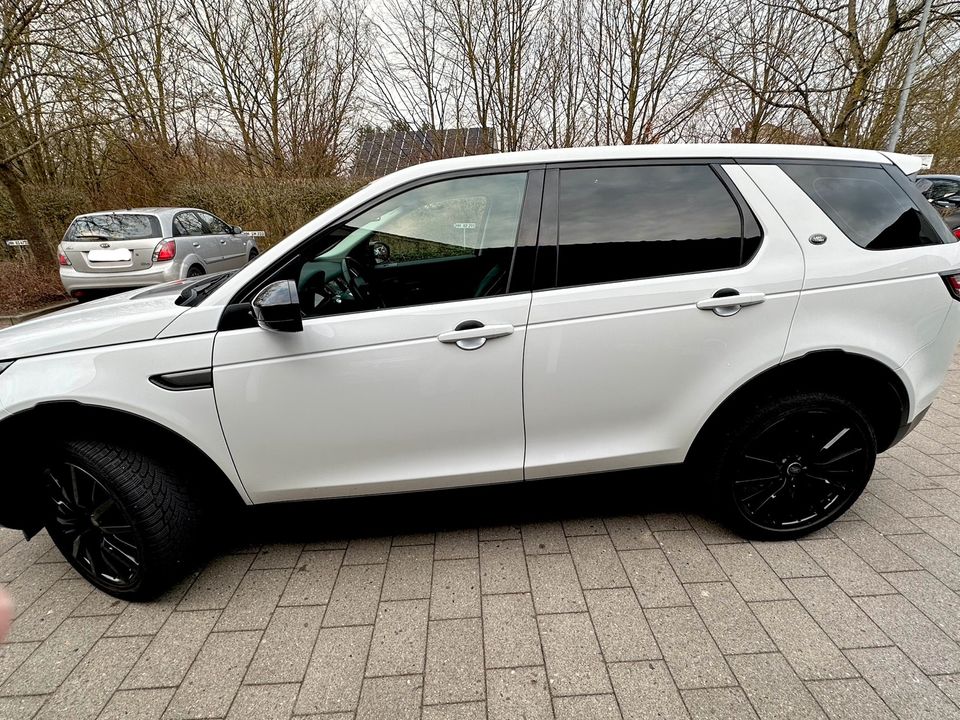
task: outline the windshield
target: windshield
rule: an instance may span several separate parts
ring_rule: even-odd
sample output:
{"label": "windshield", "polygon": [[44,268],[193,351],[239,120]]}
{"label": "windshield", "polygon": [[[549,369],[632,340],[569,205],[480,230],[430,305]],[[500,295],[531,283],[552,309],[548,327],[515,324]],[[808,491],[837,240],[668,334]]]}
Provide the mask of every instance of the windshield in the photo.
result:
{"label": "windshield", "polygon": [[104,214],[84,216],[74,220],[67,232],[65,241],[109,240],[113,241],[147,239],[162,236],[159,219],[152,215],[121,213]]}

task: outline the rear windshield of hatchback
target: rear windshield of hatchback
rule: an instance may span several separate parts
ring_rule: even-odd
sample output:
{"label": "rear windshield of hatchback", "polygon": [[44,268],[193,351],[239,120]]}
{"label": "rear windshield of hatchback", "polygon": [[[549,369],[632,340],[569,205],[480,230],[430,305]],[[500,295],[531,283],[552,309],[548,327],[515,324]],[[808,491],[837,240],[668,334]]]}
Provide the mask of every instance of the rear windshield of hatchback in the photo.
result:
{"label": "rear windshield of hatchback", "polygon": [[159,219],[154,215],[122,213],[122,214],[107,213],[76,218],[68,230],[65,239],[67,241],[115,241],[157,238],[161,236],[161,229]]}

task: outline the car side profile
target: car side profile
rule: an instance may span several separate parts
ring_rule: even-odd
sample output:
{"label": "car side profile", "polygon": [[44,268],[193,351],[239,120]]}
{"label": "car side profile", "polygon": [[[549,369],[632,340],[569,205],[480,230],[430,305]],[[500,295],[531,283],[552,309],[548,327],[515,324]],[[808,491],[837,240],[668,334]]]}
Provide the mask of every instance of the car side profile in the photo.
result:
{"label": "car side profile", "polygon": [[[873,151],[820,147],[734,144],[640,146],[532,151],[441,160],[405,169],[369,184],[237,271],[127,292],[0,331],[0,431],[13,451],[5,455],[0,523],[34,535],[44,527],[75,569],[104,592],[132,599],[151,597],[188,567],[207,528],[229,506],[536,480],[573,476],[684,462],[713,510],[748,537],[794,538],[828,524],[849,509],[869,480],[877,454],[895,444],[923,418],[945,377],[960,333],[960,246],[908,177],[920,169],[919,158]],[[643,495],[643,481],[623,483],[623,493]]]}
{"label": "car side profile", "polygon": [[69,295],[81,299],[92,297],[106,290],[118,290],[142,287],[239,268],[260,254],[256,240],[237,226],[231,226],[209,212],[195,208],[141,208],[79,215],[71,222],[58,249],[61,282]]}

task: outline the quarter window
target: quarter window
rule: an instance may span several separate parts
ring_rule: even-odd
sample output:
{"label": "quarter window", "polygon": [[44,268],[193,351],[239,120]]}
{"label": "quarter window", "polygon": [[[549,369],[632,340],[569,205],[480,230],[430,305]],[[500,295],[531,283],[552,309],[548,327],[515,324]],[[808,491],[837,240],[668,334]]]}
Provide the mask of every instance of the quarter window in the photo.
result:
{"label": "quarter window", "polygon": [[747,262],[759,247],[761,231],[750,213],[745,224],[737,204],[717,175],[708,165],[680,165],[610,167],[562,170],[560,174],[558,286],[570,286],[718,270],[740,266]]}
{"label": "quarter window", "polygon": [[937,231],[915,201],[882,167],[803,164],[784,164],[780,167],[840,229],[846,236],[860,247],[870,250],[896,249],[943,243],[944,239]]}

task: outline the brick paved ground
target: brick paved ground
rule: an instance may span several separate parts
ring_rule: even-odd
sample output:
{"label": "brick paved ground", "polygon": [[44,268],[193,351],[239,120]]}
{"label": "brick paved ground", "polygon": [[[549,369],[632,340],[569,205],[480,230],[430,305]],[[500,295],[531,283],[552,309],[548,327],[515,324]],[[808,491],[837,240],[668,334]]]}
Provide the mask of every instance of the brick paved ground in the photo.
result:
{"label": "brick paved ground", "polygon": [[960,719],[960,368],[956,370],[920,429],[881,459],[867,492],[840,522],[798,543],[745,543],[695,512],[677,473],[652,472],[603,482],[542,484],[275,509],[254,514],[236,542],[161,600],[147,605],[127,605],[91,590],[60,558],[44,534],[27,544],[11,531],[0,531],[0,579],[21,604],[10,642],[0,650],[0,720],[11,718],[221,718],[361,720],[421,718],[425,720],[675,718],[923,718]]}

